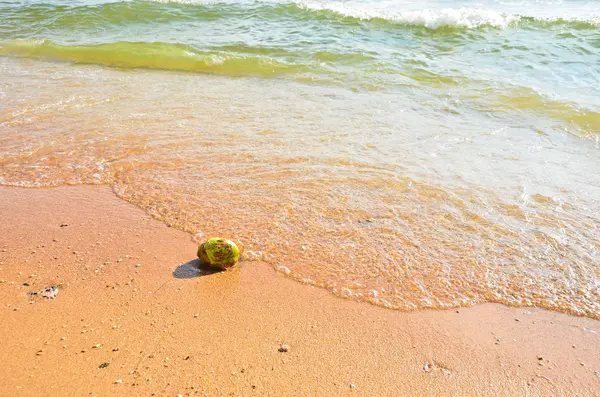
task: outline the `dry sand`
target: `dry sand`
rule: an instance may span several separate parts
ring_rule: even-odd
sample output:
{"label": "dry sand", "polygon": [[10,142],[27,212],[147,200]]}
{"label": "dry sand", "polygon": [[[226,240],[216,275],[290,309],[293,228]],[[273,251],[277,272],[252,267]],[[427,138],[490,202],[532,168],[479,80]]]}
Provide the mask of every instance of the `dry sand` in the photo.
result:
{"label": "dry sand", "polygon": [[[0,352],[0,396],[168,396],[185,395],[234,396],[363,396],[476,395],[513,396],[542,395],[587,396],[600,395],[600,321],[532,308],[515,308],[494,304],[444,311],[398,312],[334,297],[326,291],[289,280],[264,262],[242,262],[240,268],[229,272],[197,275],[196,246],[188,235],[156,221],[137,208],[119,199],[105,186],[82,186],[35,190],[0,187],[0,333],[3,343]],[[27,294],[56,284],[60,289],[54,300]],[[287,352],[277,351],[284,344],[290,346]]]}

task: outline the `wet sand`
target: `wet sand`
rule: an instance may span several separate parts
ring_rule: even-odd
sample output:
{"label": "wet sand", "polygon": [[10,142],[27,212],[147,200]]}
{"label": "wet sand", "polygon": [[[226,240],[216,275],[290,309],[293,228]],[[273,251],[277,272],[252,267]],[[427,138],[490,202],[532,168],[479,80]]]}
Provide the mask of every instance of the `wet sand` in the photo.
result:
{"label": "wet sand", "polygon": [[[0,336],[4,342],[0,354],[0,396],[62,396],[69,395],[162,396],[191,395],[228,396],[326,396],[505,395],[516,396],[534,395],[600,396],[600,321],[534,308],[517,308],[494,304],[442,311],[401,312],[338,298],[325,291],[290,280],[265,263],[248,260],[231,272],[207,274],[197,272],[196,247],[190,236],[151,218],[138,208],[116,197],[107,186],[81,186],[46,189],[0,188]],[[59,294],[53,299],[27,294],[56,284]],[[278,351],[282,345],[290,346],[287,352]]]}

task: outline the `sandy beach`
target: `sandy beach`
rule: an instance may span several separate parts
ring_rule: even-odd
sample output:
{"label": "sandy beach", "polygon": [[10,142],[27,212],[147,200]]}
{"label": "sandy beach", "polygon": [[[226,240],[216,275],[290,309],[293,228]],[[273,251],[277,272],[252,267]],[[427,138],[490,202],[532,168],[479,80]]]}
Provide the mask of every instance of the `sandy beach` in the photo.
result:
{"label": "sandy beach", "polygon": [[[290,280],[266,263],[244,260],[236,270],[220,273],[199,271],[191,236],[155,220],[136,207],[116,197],[108,186],[80,186],[45,189],[0,188],[0,336],[4,342],[0,354],[0,396],[173,396],[180,395],[221,396],[401,396],[434,395],[476,396],[600,395],[600,321],[539,309],[487,304],[455,310],[402,312],[337,298],[326,291]],[[59,294],[52,299],[33,294],[57,285]]]}
{"label": "sandy beach", "polygon": [[[600,0],[47,0],[0,1],[0,339],[0,397],[41,396],[366,396],[585,396],[600,396]],[[241,249],[239,266],[225,272],[201,266],[197,246],[214,237],[233,240]]]}

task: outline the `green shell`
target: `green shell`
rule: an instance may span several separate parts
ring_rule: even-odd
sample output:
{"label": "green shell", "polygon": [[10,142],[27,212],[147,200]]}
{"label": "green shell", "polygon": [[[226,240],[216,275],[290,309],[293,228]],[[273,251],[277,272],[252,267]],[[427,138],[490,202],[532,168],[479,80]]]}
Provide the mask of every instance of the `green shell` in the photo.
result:
{"label": "green shell", "polygon": [[224,269],[227,269],[235,265],[239,259],[239,250],[236,244],[232,241],[222,238],[216,237],[210,239],[199,246],[197,254],[203,264]]}

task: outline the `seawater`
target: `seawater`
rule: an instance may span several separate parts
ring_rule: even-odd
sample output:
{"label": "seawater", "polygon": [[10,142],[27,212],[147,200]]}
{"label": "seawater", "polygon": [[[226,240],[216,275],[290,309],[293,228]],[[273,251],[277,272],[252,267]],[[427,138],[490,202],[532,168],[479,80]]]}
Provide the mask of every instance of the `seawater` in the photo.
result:
{"label": "seawater", "polygon": [[600,319],[600,2],[575,0],[391,1],[156,1],[48,0],[44,2],[0,1],[0,184],[34,187],[109,183],[118,195],[200,240],[216,235],[236,239],[244,248],[244,261],[262,260],[301,282],[324,287],[338,295],[396,309],[443,308],[490,302],[544,307]]}

